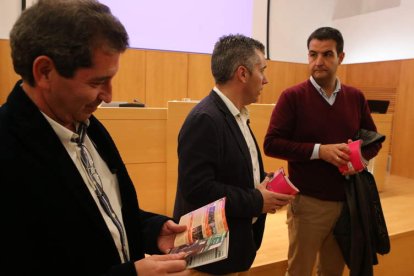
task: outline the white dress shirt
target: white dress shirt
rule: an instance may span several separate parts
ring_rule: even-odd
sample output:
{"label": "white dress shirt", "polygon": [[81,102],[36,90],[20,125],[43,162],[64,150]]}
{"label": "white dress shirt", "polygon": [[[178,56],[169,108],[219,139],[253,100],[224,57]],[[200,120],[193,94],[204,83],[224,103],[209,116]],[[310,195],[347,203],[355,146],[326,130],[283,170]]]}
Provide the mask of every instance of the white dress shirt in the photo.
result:
{"label": "white dress shirt", "polygon": [[[122,261],[125,262],[122,252],[122,246],[120,234],[117,228],[110,217],[106,214],[99,201],[93,189],[93,183],[91,183],[87,173],[80,159],[80,150],[73,138],[77,138],[78,134],[71,131],[58,123],[43,113],[42,113],[54,130],[74,163],[75,164],[95,202],[111,234],[117,248],[119,254]],[[96,169],[101,179],[103,188],[108,197],[112,207],[123,227],[125,235],[126,234],[121,211],[122,203],[121,203],[118,180],[115,174],[112,174],[104,160],[101,157],[87,134],[86,135],[84,141],[85,146],[91,155]],[[129,256],[128,241],[126,237],[126,247],[127,253]],[[85,123],[89,126],[89,120]]]}

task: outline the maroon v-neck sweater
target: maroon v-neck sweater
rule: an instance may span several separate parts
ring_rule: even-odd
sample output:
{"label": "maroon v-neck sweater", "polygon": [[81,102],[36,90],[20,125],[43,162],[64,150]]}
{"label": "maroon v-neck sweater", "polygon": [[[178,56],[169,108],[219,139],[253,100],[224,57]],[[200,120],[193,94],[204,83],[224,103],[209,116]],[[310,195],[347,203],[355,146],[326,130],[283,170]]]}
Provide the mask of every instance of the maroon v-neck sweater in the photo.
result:
{"label": "maroon v-neck sweater", "polygon": [[[344,199],[344,189],[345,179],[339,172],[337,167],[320,159],[316,160],[310,160],[315,143],[325,144],[346,143],[348,139],[352,139],[360,128],[376,131],[366,100],[362,92],[350,86],[341,85],[341,89],[337,94],[335,102],[332,106],[322,97],[309,80],[283,91],[273,111],[264,144],[264,151],[266,155],[282,159],[288,160],[289,177],[294,184],[298,186],[302,194],[325,200],[339,201]],[[374,145],[363,151],[363,155],[366,159],[370,159],[378,153],[380,146]]]}

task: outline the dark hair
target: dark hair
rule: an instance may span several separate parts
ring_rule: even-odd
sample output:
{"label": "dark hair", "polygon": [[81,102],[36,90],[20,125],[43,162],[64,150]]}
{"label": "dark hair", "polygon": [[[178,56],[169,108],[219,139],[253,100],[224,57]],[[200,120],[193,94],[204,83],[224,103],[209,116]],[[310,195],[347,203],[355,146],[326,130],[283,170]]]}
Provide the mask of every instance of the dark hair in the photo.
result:
{"label": "dark hair", "polygon": [[128,47],[128,35],[124,27],[117,18],[112,15],[108,7],[94,0],[40,0],[22,13],[10,32],[10,43],[14,69],[29,85],[34,86],[34,78],[32,72],[33,61],[39,56],[44,55],[52,59],[59,74],[67,78],[72,77],[77,69],[91,67],[93,51],[100,47],[107,47],[111,50],[122,52]]}
{"label": "dark hair", "polygon": [[309,45],[311,40],[315,39],[320,40],[328,40],[333,39],[336,43],[336,48],[337,54],[339,54],[343,52],[344,42],[342,35],[340,31],[334,28],[328,27],[321,27],[314,31],[309,37],[307,41],[307,47],[309,50]]}
{"label": "dark hair", "polygon": [[216,84],[222,84],[228,81],[233,75],[236,69],[241,65],[245,66],[248,70],[252,71],[254,65],[258,59],[256,52],[258,50],[264,53],[265,46],[260,42],[252,38],[250,38],[240,34],[230,35],[222,36],[215,45],[212,56],[211,63],[211,68]]}

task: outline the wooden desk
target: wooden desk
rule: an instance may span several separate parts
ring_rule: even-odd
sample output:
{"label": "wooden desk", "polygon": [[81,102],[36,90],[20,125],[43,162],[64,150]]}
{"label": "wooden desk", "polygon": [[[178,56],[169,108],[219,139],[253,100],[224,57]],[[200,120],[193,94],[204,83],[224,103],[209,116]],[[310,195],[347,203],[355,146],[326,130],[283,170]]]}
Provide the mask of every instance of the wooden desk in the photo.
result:
{"label": "wooden desk", "polygon": [[126,166],[129,174],[133,182],[139,198],[140,207],[148,211],[164,214],[166,213],[166,132],[167,108],[104,108],[100,108],[95,112],[95,116],[103,123],[110,133],[116,144]]}

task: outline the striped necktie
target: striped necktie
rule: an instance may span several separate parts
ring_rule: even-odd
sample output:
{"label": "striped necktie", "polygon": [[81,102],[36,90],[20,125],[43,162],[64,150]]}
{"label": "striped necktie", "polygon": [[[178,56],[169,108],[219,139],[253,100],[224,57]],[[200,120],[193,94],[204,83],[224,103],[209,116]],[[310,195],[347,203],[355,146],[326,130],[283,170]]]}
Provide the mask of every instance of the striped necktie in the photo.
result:
{"label": "striped necktie", "polygon": [[75,141],[80,150],[80,156],[81,162],[86,171],[91,184],[94,191],[99,201],[101,206],[104,210],[107,215],[109,216],[119,232],[121,240],[122,250],[124,261],[128,261],[129,260],[126,248],[126,237],[123,226],[117,216],[112,207],[108,197],[103,188],[101,179],[96,169],[91,155],[84,143],[84,140],[86,136],[86,132],[87,126],[85,123],[80,123],[77,130],[78,137]]}

